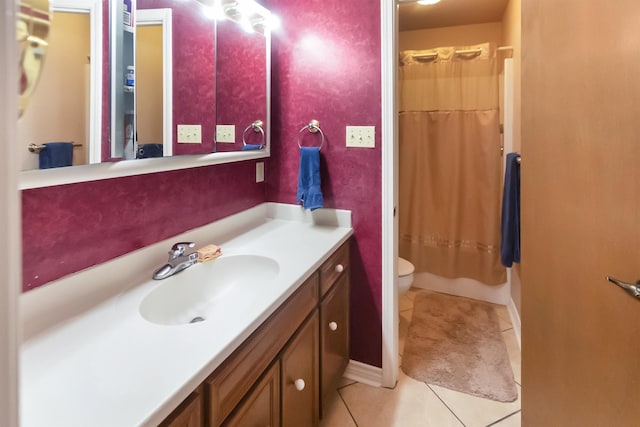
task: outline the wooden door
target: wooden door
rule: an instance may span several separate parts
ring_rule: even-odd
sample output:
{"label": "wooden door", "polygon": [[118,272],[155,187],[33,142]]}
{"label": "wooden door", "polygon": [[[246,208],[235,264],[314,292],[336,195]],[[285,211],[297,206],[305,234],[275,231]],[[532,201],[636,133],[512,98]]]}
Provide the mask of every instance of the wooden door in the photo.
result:
{"label": "wooden door", "polygon": [[522,67],[522,362],[523,376],[522,425],[526,427],[553,426],[636,426],[640,421],[640,301],[604,280],[607,274],[632,283],[640,278],[640,2],[633,0],[601,2],[582,0],[522,0]]}
{"label": "wooden door", "polygon": [[336,383],[341,378],[349,360],[349,274],[341,277],[332,289],[324,298],[320,306],[320,335],[321,395],[321,418],[330,395],[334,392]]}
{"label": "wooden door", "polygon": [[226,427],[278,427],[280,424],[280,376],[279,361],[276,361],[273,365],[264,375],[254,388],[245,398],[223,425]]}
{"label": "wooden door", "polygon": [[160,427],[202,427],[203,425],[202,396],[201,389],[199,388],[195,391],[158,426]]}
{"label": "wooden door", "polygon": [[318,313],[317,309],[301,328],[283,351],[281,358],[281,409],[282,427],[313,427],[318,425],[319,415],[319,337]]}

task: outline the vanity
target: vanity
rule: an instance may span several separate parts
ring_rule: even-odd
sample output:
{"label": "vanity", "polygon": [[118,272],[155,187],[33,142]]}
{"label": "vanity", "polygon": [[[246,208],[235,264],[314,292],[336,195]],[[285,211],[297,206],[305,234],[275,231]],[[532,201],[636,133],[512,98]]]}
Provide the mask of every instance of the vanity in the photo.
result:
{"label": "vanity", "polygon": [[[251,209],[82,272],[23,295],[22,305],[26,339],[21,352],[21,417],[23,426],[214,426],[257,425],[316,426],[327,397],[349,361],[349,240],[352,233],[349,211],[322,209],[310,214],[297,206],[266,203]],[[195,240],[200,247],[212,242],[220,245],[224,254],[216,260],[196,265],[162,281],[150,281],[151,266],[163,262],[168,247],[177,240]],[[109,283],[107,272],[129,267],[131,283]],[[189,297],[205,295],[197,308]],[[82,283],[96,292],[75,289]],[[201,319],[190,323],[196,313]]]}

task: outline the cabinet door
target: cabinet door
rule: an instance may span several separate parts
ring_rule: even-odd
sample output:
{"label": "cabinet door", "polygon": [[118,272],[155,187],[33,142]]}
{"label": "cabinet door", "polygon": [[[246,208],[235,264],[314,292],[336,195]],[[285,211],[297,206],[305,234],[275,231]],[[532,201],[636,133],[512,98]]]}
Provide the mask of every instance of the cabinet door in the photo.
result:
{"label": "cabinet door", "polygon": [[317,426],[319,418],[319,363],[318,314],[316,310],[308,321],[300,329],[284,350],[281,357],[282,379],[281,383],[282,393],[282,423],[283,427]]}
{"label": "cabinet door", "polygon": [[344,372],[349,359],[349,282],[348,275],[341,278],[321,303],[320,310],[321,368],[321,408],[324,412],[322,404]]}
{"label": "cabinet door", "polygon": [[254,388],[245,398],[230,417],[223,425],[227,427],[278,427],[280,424],[280,374],[279,363],[276,361]]}
{"label": "cabinet door", "polygon": [[195,391],[171,414],[158,426],[160,427],[203,427],[202,406],[202,400],[200,388]]}

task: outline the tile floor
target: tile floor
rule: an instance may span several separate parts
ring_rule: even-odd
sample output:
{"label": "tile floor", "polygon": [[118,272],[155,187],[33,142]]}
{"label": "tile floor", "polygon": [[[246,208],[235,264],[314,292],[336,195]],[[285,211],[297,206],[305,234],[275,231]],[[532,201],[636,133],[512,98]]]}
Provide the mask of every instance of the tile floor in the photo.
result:
{"label": "tile floor", "polygon": [[[463,427],[511,427],[520,426],[520,397],[513,403],[502,403],[469,395],[415,380],[405,375],[400,368],[397,386],[393,389],[373,387],[345,379],[339,384],[320,425],[322,427],[446,427],[450,426]],[[506,306],[495,305],[502,332],[510,358],[520,396],[521,389],[520,351]],[[400,300],[399,350],[402,355],[406,333],[411,319],[415,294],[422,290],[412,287]]]}

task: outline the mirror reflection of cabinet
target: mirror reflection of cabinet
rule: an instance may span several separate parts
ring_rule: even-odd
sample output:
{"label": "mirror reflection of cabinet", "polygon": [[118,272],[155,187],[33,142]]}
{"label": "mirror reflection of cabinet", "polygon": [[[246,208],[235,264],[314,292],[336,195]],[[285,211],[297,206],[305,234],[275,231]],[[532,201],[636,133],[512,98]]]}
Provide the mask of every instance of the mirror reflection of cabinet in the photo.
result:
{"label": "mirror reflection of cabinet", "polygon": [[135,136],[136,132],[135,109],[135,30],[134,24],[136,0],[116,0],[111,2],[111,54],[110,58],[111,64],[111,124],[110,159],[135,159]]}

